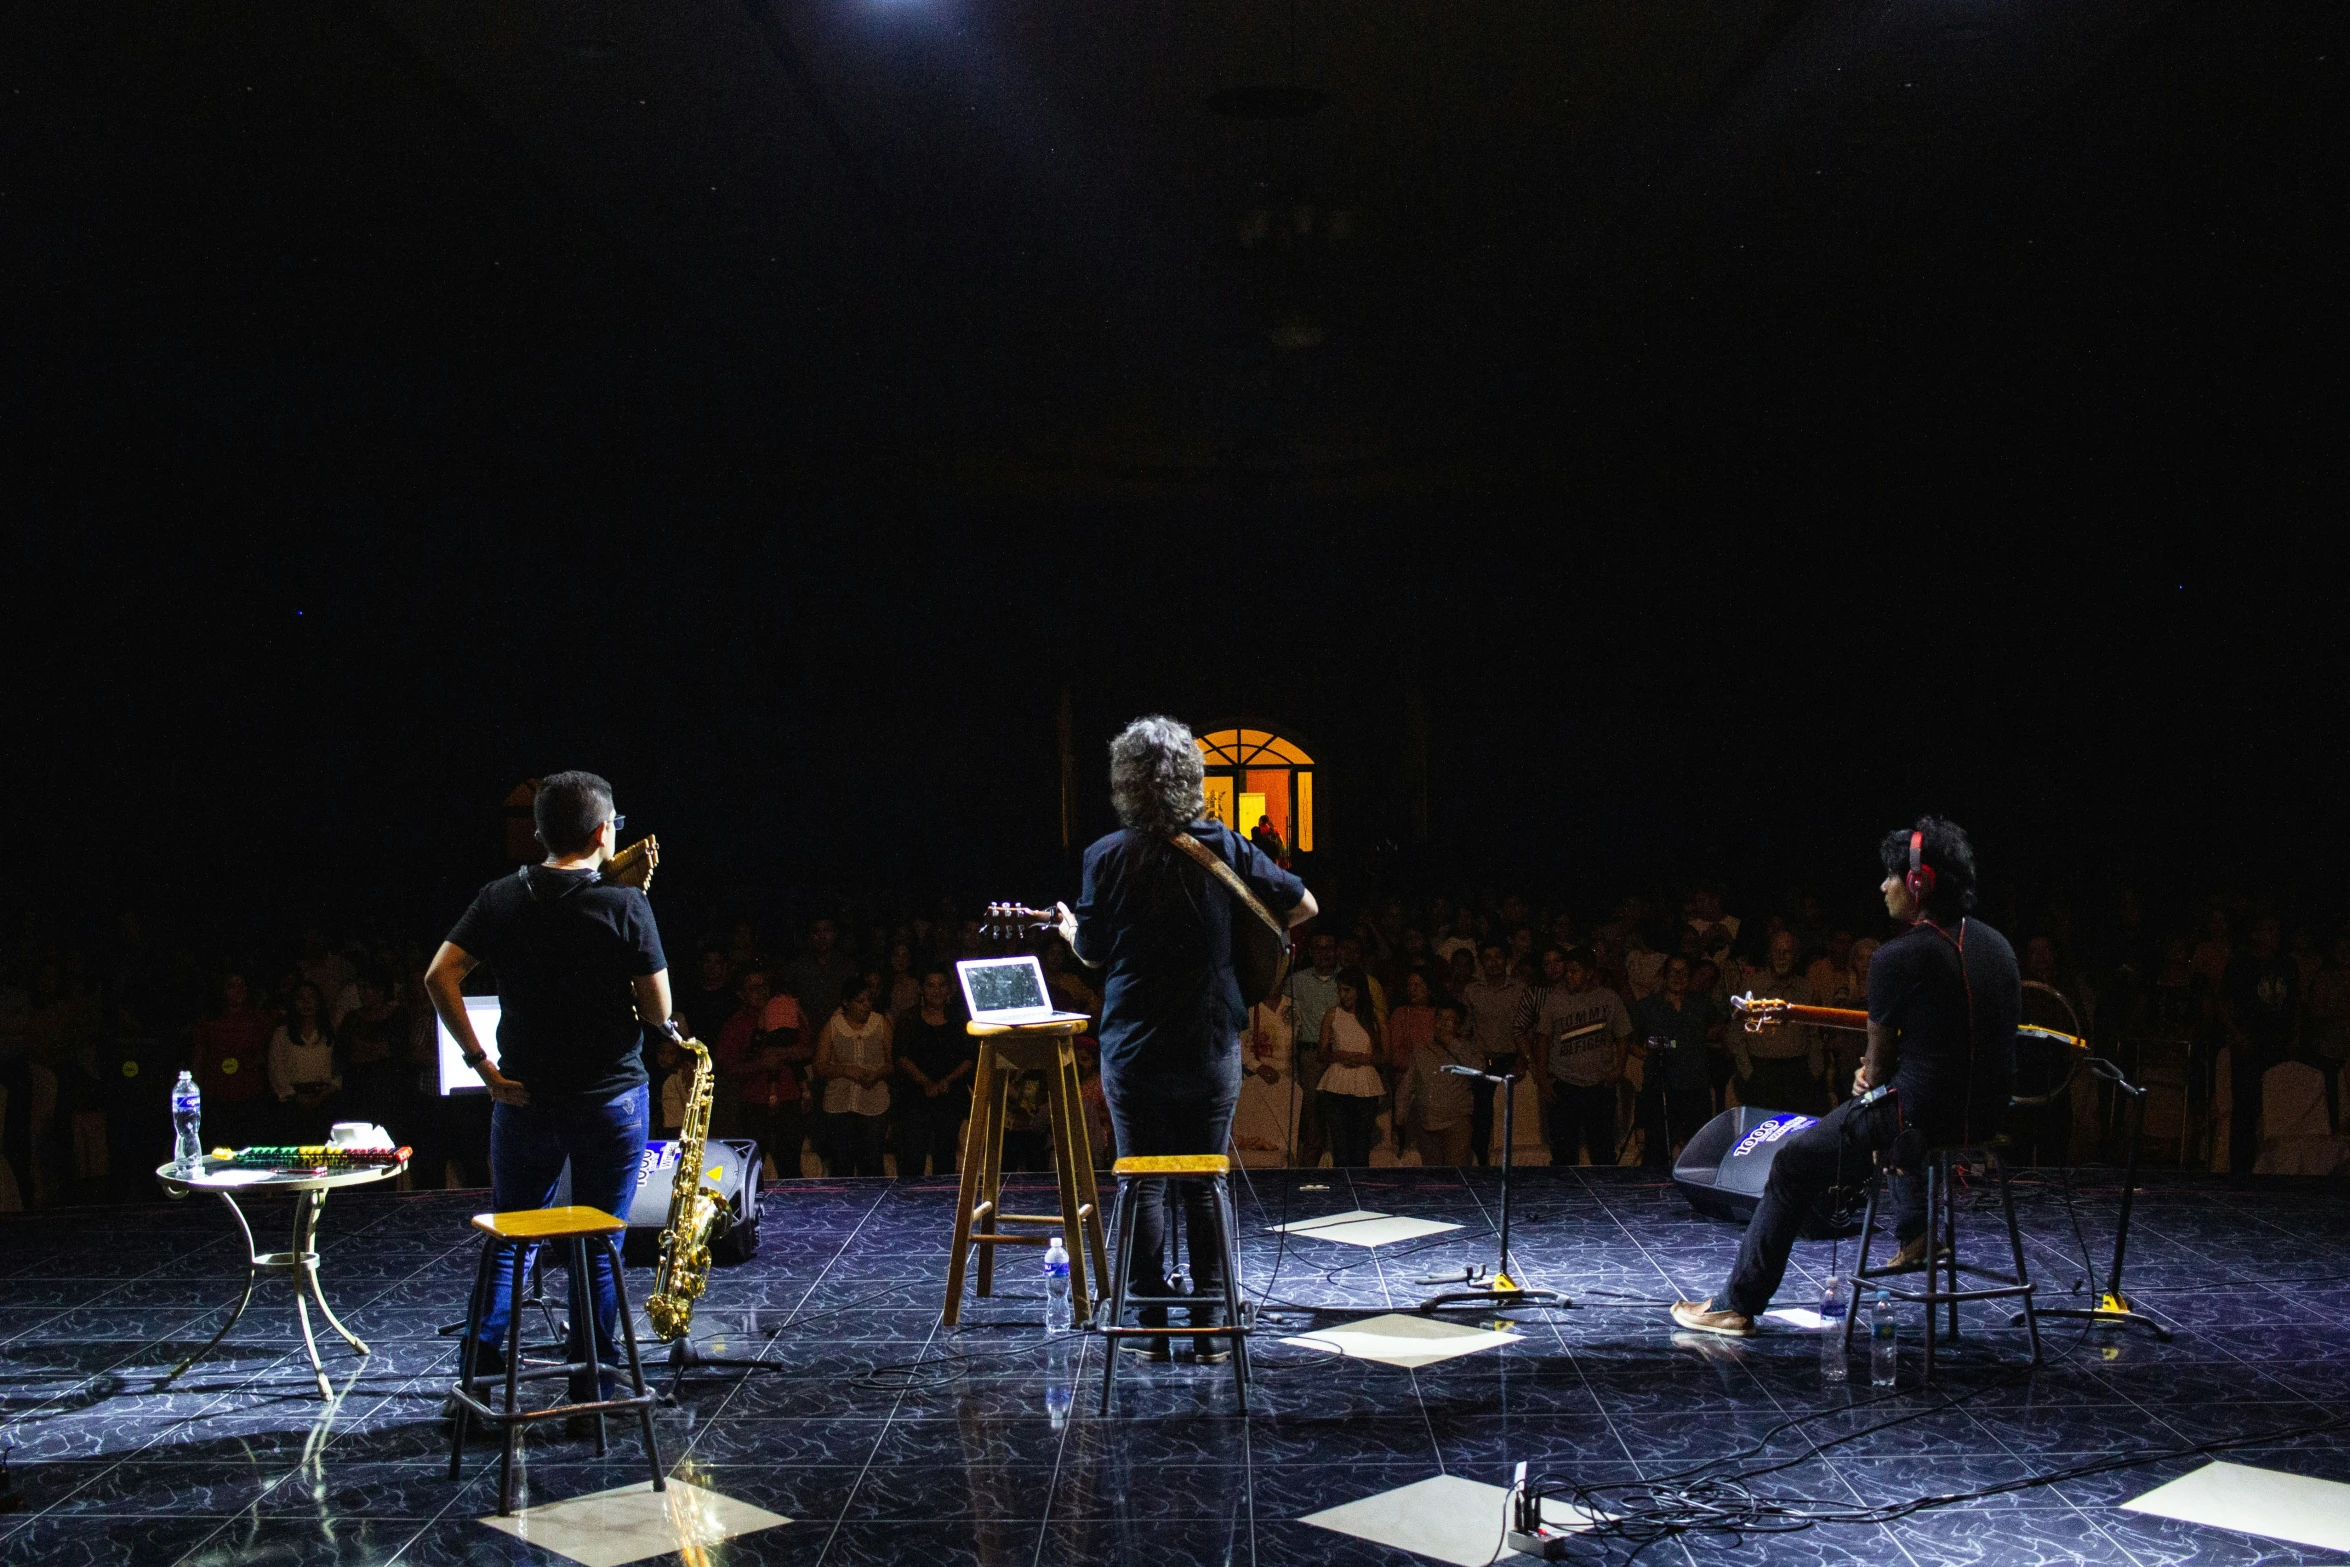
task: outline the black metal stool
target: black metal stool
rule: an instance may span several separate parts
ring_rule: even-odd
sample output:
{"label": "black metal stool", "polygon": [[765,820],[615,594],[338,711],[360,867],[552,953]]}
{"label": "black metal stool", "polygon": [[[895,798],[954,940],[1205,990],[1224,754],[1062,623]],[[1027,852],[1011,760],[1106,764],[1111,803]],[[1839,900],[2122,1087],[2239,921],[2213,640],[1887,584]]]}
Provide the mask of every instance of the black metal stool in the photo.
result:
{"label": "black metal stool", "polygon": [[[1994,1146],[1954,1145],[1930,1149],[1925,1155],[1923,1177],[1926,1182],[1925,1287],[1919,1290],[1877,1284],[1889,1297],[1925,1304],[1924,1380],[1933,1380],[1937,1341],[1935,1307],[1946,1306],[1949,1337],[1959,1337],[1958,1304],[1963,1301],[2019,1298],[2031,1349],[2031,1365],[2043,1363],[2034,1305],[2035,1284],[2029,1279],[2007,1169]],[[2001,1203],[2014,1266],[2012,1275],[1961,1262],[1957,1245],[1955,1192],[1950,1178],[1953,1162],[1979,1154],[1997,1175]],[[1843,1335],[1849,1348],[1864,1284],[1909,1276],[1909,1270],[1868,1267],[1868,1256],[1887,1175],[1880,1169],[1872,1179]],[[1961,1289],[1960,1274],[1994,1281],[1989,1287]]]}
{"label": "black metal stool", "polygon": [[[1235,1219],[1229,1184],[1230,1161],[1224,1154],[1122,1157],[1112,1168],[1118,1182],[1113,1221],[1113,1266],[1107,1308],[1096,1326],[1106,1345],[1100,1412],[1110,1413],[1121,1339],[1132,1337],[1189,1337],[1196,1341],[1229,1334],[1239,1413],[1246,1416],[1249,1369],[1247,1342],[1250,1326],[1244,1319],[1240,1288]],[[1198,1296],[1132,1296],[1127,1292],[1134,1244],[1133,1182],[1151,1181],[1164,1183],[1187,1179],[1204,1179],[1211,1185],[1224,1277],[1225,1327],[1124,1326],[1125,1308],[1199,1306]]]}
{"label": "black metal stool", "polygon": [[[591,1414],[595,1419],[597,1457],[606,1454],[605,1413],[634,1409],[640,1417],[654,1492],[665,1491],[665,1476],[652,1418],[653,1395],[643,1375],[615,1237],[625,1231],[625,1221],[598,1209],[572,1206],[474,1216],[471,1223],[488,1236],[469,1305],[458,1380],[452,1391],[454,1406],[450,1480],[459,1480],[469,1417],[503,1433],[498,1515],[510,1515],[514,1460],[524,1424],[572,1415]],[[567,1241],[575,1318],[585,1311],[586,1321],[573,1323],[586,1348],[586,1360],[536,1363],[522,1370],[522,1258],[509,1275],[503,1407],[493,1407],[482,1398],[476,1374],[480,1322],[492,1296],[494,1262],[504,1245],[526,1246]],[[613,1269],[616,1303],[634,1394],[619,1398],[560,1403],[532,1411],[518,1408],[519,1382],[585,1374],[602,1392],[602,1369],[597,1355],[588,1244],[600,1244]]]}

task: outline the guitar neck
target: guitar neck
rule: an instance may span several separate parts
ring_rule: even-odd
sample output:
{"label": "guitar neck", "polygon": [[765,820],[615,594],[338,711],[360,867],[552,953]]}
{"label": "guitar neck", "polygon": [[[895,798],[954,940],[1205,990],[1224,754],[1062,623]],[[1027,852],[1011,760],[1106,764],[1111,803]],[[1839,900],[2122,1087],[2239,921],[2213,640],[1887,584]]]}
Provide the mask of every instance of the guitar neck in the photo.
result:
{"label": "guitar neck", "polygon": [[1868,1026],[1868,1013],[1864,1010],[1797,1004],[1787,1004],[1783,1015],[1787,1021],[1826,1028],[1865,1032]]}

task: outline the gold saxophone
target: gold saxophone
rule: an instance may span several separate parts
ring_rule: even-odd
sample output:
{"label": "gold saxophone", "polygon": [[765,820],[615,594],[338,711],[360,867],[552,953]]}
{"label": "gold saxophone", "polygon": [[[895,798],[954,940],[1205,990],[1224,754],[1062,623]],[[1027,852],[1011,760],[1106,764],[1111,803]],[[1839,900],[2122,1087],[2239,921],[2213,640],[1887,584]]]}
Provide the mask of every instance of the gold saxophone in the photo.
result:
{"label": "gold saxophone", "polygon": [[659,1256],[652,1293],[646,1303],[647,1318],[660,1342],[675,1342],[688,1336],[695,1300],[705,1291],[712,1267],[711,1246],[724,1232],[732,1216],[721,1194],[706,1181],[719,1172],[703,1168],[704,1148],[714,1093],[714,1072],[709,1050],[698,1038],[682,1037],[678,1042],[696,1057],[695,1073],[678,1140],[669,1212],[659,1243]]}

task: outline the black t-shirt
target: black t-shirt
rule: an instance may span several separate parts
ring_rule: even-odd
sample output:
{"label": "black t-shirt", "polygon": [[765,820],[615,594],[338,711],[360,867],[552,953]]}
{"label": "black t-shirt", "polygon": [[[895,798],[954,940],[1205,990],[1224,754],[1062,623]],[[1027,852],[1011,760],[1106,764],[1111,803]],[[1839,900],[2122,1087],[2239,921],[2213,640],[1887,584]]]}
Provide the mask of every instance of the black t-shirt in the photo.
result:
{"label": "black t-shirt", "polygon": [[[942,1080],[960,1064],[976,1061],[976,1041],[969,1036],[962,1022],[950,1012],[943,1023],[932,1026],[917,1009],[901,1014],[896,1025],[893,1046],[894,1056],[910,1061],[933,1082]],[[950,1093],[969,1092],[970,1080],[968,1075],[950,1089]],[[909,1092],[919,1095],[920,1089],[909,1086]]]}
{"label": "black t-shirt", "polygon": [[634,1009],[632,979],[661,972],[667,966],[652,909],[640,890],[600,882],[594,872],[533,866],[485,885],[446,940],[494,969],[501,1005],[498,1039],[500,1072],[525,1084],[535,1104],[561,1098],[609,1098],[648,1081],[641,1054],[645,1033]]}
{"label": "black t-shirt", "polygon": [[1922,922],[1879,948],[1869,968],[1868,1012],[1872,1021],[1890,1026],[1897,1034],[1898,1063],[1894,1080],[1905,1124],[1919,1126],[1936,1143],[1993,1136],[2004,1123],[2015,1076],[2015,1031],[2021,1019],[2021,976],[2012,948],[2000,932],[1970,917],[1946,930]]}
{"label": "black t-shirt", "polygon": [[[1231,965],[1232,920],[1254,918],[1219,880],[1174,845],[1150,833],[1122,830],[1094,842],[1084,855],[1076,950],[1086,962],[1107,967],[1100,1037],[1104,1072],[1202,1073],[1225,1056],[1237,1059],[1238,1037],[1248,1013]],[[1277,918],[1296,907],[1305,894],[1302,883],[1229,828],[1217,822],[1194,822],[1189,835],[1230,864]]]}

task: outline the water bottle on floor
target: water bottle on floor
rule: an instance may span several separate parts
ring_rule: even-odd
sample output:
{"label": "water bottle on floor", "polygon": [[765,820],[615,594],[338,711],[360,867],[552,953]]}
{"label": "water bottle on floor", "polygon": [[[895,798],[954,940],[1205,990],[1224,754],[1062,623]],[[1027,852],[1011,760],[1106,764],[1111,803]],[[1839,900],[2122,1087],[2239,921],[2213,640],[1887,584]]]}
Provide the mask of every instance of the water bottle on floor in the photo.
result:
{"label": "water bottle on floor", "polygon": [[1843,1281],[1831,1277],[1826,1284],[1819,1310],[1822,1321],[1820,1356],[1821,1377],[1824,1384],[1841,1385],[1847,1381],[1847,1349],[1843,1333],[1848,1304]]}
{"label": "water bottle on floor", "polygon": [[1071,1297],[1070,1258],[1064,1247],[1063,1235],[1055,1234],[1045,1252],[1044,1271],[1046,1294],[1046,1328],[1051,1334],[1069,1331],[1073,1323]]}
{"label": "water bottle on floor", "polygon": [[200,1128],[201,1091],[189,1071],[182,1070],[171,1090],[171,1103],[175,1132],[175,1164],[181,1173],[192,1174],[201,1168],[202,1150]]}
{"label": "water bottle on floor", "polygon": [[1898,1325],[1890,1295],[1882,1290],[1875,1293],[1870,1322],[1871,1362],[1871,1382],[1874,1387],[1891,1388],[1896,1385],[1898,1360]]}

